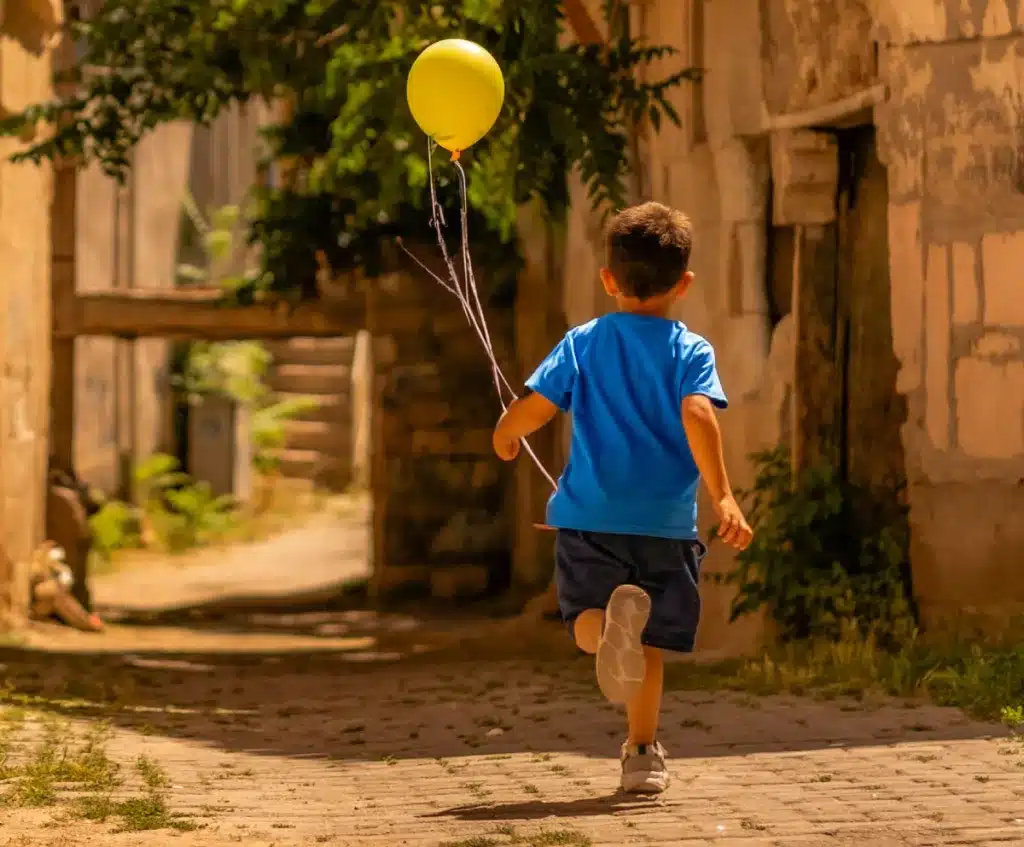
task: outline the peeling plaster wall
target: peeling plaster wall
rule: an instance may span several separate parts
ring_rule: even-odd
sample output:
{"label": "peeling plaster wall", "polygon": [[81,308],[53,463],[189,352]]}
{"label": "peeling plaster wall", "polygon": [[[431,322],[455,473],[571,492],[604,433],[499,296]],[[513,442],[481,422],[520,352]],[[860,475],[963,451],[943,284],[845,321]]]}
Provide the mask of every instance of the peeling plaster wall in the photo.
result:
{"label": "peeling plaster wall", "polygon": [[894,0],[878,4],[879,33],[885,41],[883,72],[892,99],[876,113],[891,185],[890,237],[894,346],[901,363],[898,389],[908,397],[909,417],[903,429],[910,485],[914,575],[926,617],[936,620],[963,611],[1003,617],[1024,610],[1024,526],[1018,517],[1024,510],[1024,289],[1021,272],[1024,248],[1024,2],[1006,0],[972,3]]}
{"label": "peeling plaster wall", "polygon": [[[877,65],[873,32],[872,0],[762,0],[763,30],[762,52],[765,66],[764,91],[767,109],[771,113],[799,111],[834,102],[873,85],[877,80]],[[902,0],[911,6],[915,0]]]}

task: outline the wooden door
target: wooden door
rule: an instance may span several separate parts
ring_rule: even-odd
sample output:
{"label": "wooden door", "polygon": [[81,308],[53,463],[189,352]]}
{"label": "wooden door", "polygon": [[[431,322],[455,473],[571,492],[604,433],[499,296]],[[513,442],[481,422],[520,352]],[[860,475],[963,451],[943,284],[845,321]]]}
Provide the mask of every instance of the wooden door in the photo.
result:
{"label": "wooden door", "polygon": [[840,384],[837,450],[843,475],[854,482],[873,488],[890,488],[904,477],[904,459],[900,429],[906,417],[906,399],[896,391],[898,361],[893,353],[887,215],[888,199],[886,170],[878,159],[874,126],[839,132],[840,178],[837,202],[836,355]]}

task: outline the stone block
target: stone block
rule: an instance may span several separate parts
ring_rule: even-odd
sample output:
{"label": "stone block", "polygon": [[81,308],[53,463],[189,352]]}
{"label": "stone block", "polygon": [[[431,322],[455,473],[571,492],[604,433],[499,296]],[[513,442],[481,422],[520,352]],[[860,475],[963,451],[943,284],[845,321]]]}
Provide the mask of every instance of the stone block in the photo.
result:
{"label": "stone block", "polygon": [[768,204],[768,188],[771,175],[768,148],[761,142],[736,139],[712,150],[720,204],[721,217],[723,221],[764,221]]}
{"label": "stone block", "polygon": [[[945,41],[948,37],[947,14],[948,4],[935,2],[921,2],[917,0],[875,0],[874,9],[876,31],[883,41],[894,44],[907,44],[919,42],[932,42]],[[967,4],[969,8],[975,4]]]}
{"label": "stone block", "polygon": [[984,289],[984,323],[991,326],[1024,326],[1024,278],[1020,269],[1024,259],[1024,232],[986,234],[982,240],[982,254]]}
{"label": "stone block", "polygon": [[[721,219],[721,204],[719,195],[715,153],[706,145],[700,145],[692,150],[684,159],[674,161],[669,167],[666,198],[664,202],[686,212],[698,227],[703,222],[716,222]],[[729,197],[730,210],[734,209],[734,198]],[[725,159],[720,160],[724,165]]]}
{"label": "stone block", "polygon": [[427,589],[431,584],[431,567],[424,565],[410,565],[402,566],[386,565],[375,569],[371,585],[371,590],[374,595],[383,597],[401,593],[410,593]]}
{"label": "stone block", "polygon": [[808,225],[824,225],[836,219],[836,195],[839,169],[837,144],[831,136],[809,131],[788,131],[772,133],[770,145],[773,192],[772,220],[776,226],[801,224]]}
{"label": "stone block", "polygon": [[[763,64],[760,52],[762,22],[758,0],[718,0],[704,3],[705,58],[703,63],[709,70],[702,83],[705,93],[707,131],[710,143],[715,147],[738,135],[756,135],[763,132],[765,112],[762,79]],[[722,38],[717,34],[728,32],[730,37]]]}
{"label": "stone block", "polygon": [[949,249],[944,245],[930,245],[928,251],[925,299],[925,332],[926,354],[925,378],[926,396],[926,428],[934,447],[947,450],[950,445],[951,400],[949,387],[950,365],[951,326],[949,263]]}
{"label": "stone block", "polygon": [[953,273],[953,322],[960,325],[975,323],[980,319],[980,304],[976,266],[976,250],[973,244],[959,242],[952,244]]}
{"label": "stone block", "polygon": [[409,449],[415,454],[458,455],[464,456],[489,455],[492,451],[492,430],[478,430],[454,432],[431,430],[413,432]]}
{"label": "stone block", "polygon": [[981,34],[986,37],[1000,37],[1013,33],[1016,29],[1015,22],[1011,17],[1006,0],[987,0],[981,26]]}
{"label": "stone block", "polygon": [[763,221],[732,224],[727,275],[730,294],[730,312],[734,315],[749,314],[766,315],[768,311],[766,283],[766,228]]}
{"label": "stone block", "polygon": [[924,277],[922,254],[920,203],[890,205],[888,219],[889,237],[893,347],[900,364],[896,388],[899,393],[906,395],[916,391],[921,384],[923,376],[922,348]]}
{"label": "stone block", "polygon": [[972,355],[983,358],[1000,359],[1011,357],[1015,358],[1020,356],[1022,344],[1021,337],[1009,333],[999,332],[986,332],[972,344]]}
{"label": "stone block", "polygon": [[436,599],[449,600],[477,597],[486,592],[489,580],[489,571],[487,567],[475,565],[463,565],[452,567],[436,567],[430,570],[430,586],[431,596]]}
{"label": "stone block", "polygon": [[960,359],[956,367],[955,384],[957,403],[957,434],[958,446],[971,457],[985,459],[1003,459],[1020,458],[1024,453],[1024,363],[1018,361],[1000,362],[974,357]]}
{"label": "stone block", "polygon": [[731,317],[727,324],[724,343],[717,348],[717,362],[727,395],[735,402],[758,390],[762,382],[768,358],[770,340],[768,322],[765,316],[753,314]]}
{"label": "stone block", "polygon": [[496,514],[480,509],[458,511],[451,516],[432,541],[429,552],[431,556],[443,556],[455,554],[463,554],[471,557],[482,556],[505,550],[508,546],[507,528],[503,513]]}

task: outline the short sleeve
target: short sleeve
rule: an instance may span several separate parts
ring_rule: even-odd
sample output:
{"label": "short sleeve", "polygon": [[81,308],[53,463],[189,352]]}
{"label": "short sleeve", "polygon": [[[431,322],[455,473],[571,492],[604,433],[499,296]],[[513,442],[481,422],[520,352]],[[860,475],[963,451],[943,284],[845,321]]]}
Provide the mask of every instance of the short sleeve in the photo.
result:
{"label": "short sleeve", "polygon": [[683,375],[680,394],[681,398],[693,395],[703,395],[708,397],[715,406],[721,409],[727,408],[728,402],[717,371],[714,349],[707,341],[702,340],[695,347]]}
{"label": "short sleeve", "polygon": [[573,392],[576,382],[578,371],[577,363],[570,336],[566,335],[540,364],[526,382],[527,388],[543,396],[563,411],[568,411],[571,405]]}

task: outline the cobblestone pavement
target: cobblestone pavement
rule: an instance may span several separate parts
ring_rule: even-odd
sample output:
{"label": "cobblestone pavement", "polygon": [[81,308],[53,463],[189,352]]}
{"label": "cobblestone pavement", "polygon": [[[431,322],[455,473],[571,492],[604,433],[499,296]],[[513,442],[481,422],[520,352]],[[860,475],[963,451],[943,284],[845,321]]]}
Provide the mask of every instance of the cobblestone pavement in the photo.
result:
{"label": "cobblestone pavement", "polygon": [[[622,715],[599,699],[585,659],[543,664],[506,660],[486,662],[353,662],[351,655],[284,654],[272,657],[180,654],[176,658],[28,657],[9,651],[0,658],[19,690],[38,692],[43,713],[60,712],[75,725],[102,716],[114,725],[108,752],[126,765],[143,754],[161,765],[172,782],[166,798],[172,810],[200,827],[192,831],[115,832],[113,826],[71,820],[64,804],[38,809],[0,806],[0,846],[129,845],[343,845],[347,847],[495,847],[499,845],[717,845],[799,847],[806,845],[1024,845],[1024,745],[996,726],[968,721],[960,712],[911,703],[877,704],[676,692],[668,694],[661,737],[673,756],[675,784],[661,799],[637,800],[615,794]],[[13,758],[25,753],[39,718],[33,716],[14,733]],[[90,680],[61,689],[56,680]],[[92,707],[100,699],[118,706]]]}

